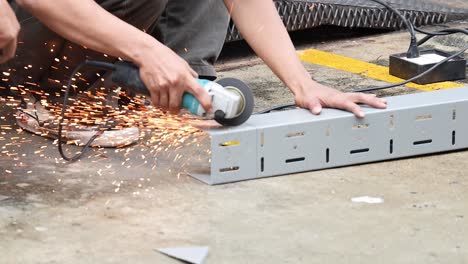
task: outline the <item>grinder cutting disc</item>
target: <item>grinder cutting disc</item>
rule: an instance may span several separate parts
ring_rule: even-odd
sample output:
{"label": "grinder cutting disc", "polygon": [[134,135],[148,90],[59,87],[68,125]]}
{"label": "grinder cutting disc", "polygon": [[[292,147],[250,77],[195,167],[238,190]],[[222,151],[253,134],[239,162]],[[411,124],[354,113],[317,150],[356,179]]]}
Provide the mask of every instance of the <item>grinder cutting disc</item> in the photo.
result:
{"label": "grinder cutting disc", "polygon": [[254,106],[254,99],[253,94],[251,90],[245,83],[240,80],[233,78],[225,78],[216,82],[231,92],[238,94],[241,98],[241,102],[236,117],[227,119],[220,117],[215,117],[215,121],[225,126],[236,126],[242,124],[249,119],[252,114]]}

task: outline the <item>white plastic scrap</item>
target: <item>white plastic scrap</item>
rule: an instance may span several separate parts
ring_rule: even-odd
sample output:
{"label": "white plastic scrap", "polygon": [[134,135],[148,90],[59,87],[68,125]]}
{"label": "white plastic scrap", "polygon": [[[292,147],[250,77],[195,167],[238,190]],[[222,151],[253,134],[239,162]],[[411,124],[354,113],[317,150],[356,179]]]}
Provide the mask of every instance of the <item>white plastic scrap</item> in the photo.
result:
{"label": "white plastic scrap", "polygon": [[375,204],[379,204],[384,202],[384,199],[380,197],[375,197],[364,196],[360,197],[355,197],[351,199],[352,202],[357,203],[362,203]]}

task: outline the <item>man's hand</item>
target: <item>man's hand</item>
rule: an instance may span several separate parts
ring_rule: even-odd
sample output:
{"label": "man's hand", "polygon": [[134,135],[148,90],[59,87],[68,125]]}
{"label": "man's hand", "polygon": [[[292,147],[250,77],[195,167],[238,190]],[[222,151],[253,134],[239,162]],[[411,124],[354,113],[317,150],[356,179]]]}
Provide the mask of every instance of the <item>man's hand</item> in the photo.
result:
{"label": "man's hand", "polygon": [[17,41],[17,36],[20,30],[20,26],[15,15],[13,11],[6,0],[0,0],[0,64],[1,64],[14,57],[16,51]]}
{"label": "man's hand", "polygon": [[187,92],[195,96],[202,106],[208,113],[211,109],[211,101],[210,97],[203,87],[194,79],[198,77],[196,72],[190,67],[188,63],[164,45],[151,45],[151,48],[144,52],[137,63],[140,68],[140,73],[142,80],[150,91],[152,104],[175,113],[179,111],[181,107],[183,93]]}
{"label": "man's hand", "polygon": [[362,103],[377,108],[382,109],[386,108],[387,104],[386,100],[378,98],[374,95],[370,94],[356,93],[344,93],[310,80],[311,81],[300,89],[295,89],[295,100],[297,105],[310,110],[314,114],[320,114],[322,107],[336,108],[346,110],[353,113],[359,118],[363,118],[364,114],[361,109],[358,103]]}

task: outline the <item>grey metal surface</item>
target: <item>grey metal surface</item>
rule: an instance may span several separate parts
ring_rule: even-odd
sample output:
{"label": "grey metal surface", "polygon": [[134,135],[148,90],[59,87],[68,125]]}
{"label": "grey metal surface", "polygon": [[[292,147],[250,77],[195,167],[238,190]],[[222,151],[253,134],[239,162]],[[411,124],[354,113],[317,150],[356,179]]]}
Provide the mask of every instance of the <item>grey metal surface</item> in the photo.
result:
{"label": "grey metal surface", "polygon": [[[292,31],[317,27],[327,25],[356,28],[400,29],[404,28],[404,23],[395,15],[389,10],[369,0],[322,0],[318,1],[304,0],[277,0],[275,3],[279,13],[288,31]],[[417,26],[443,23],[449,20],[459,19],[468,17],[468,10],[462,7],[455,8],[445,5],[433,3],[425,0],[387,0],[387,2],[399,10]],[[243,39],[232,22],[229,27],[226,42]]]}
{"label": "grey metal surface", "polygon": [[[217,129],[207,131],[211,136],[212,157],[209,171],[204,174],[190,174],[208,184],[218,184],[265,177],[323,169],[446,151],[468,148],[468,87],[457,89],[388,97],[388,109],[382,110],[365,107],[366,118],[360,120],[347,112],[326,108],[320,116],[315,116],[303,109],[298,109],[253,116],[243,125],[238,127]],[[228,141],[232,144],[222,144]]]}

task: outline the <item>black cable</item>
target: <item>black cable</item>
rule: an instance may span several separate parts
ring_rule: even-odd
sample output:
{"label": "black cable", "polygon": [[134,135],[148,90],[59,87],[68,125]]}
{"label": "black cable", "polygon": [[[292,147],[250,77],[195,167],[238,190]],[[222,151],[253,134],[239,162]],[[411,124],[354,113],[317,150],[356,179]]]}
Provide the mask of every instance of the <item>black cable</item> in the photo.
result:
{"label": "black cable", "polygon": [[407,53],[407,57],[410,58],[416,58],[420,56],[420,55],[417,43],[417,39],[414,26],[401,12],[387,3],[383,1],[377,0],[369,0],[371,1],[379,4],[385,7],[401,18],[405,25],[411,36],[409,49],[408,49]]}
{"label": "black cable", "polygon": [[468,32],[468,28],[449,28],[438,31],[432,32],[424,30],[419,28],[415,28],[415,32],[416,31],[422,34],[429,35],[438,36],[442,36],[454,33],[458,33],[458,31],[461,31],[467,34],[466,32]]}
{"label": "black cable", "polygon": [[399,83],[378,87],[368,88],[360,90],[355,90],[352,92],[367,92],[386,89],[397,87],[406,84],[415,80],[427,74],[435,69],[444,63],[462,54],[467,50],[468,50],[468,45],[463,48],[463,49],[452,55],[442,60],[425,71],[411,78]]}
{"label": "black cable", "polygon": [[87,60],[78,66],[77,66],[70,76],[65,93],[64,97],[64,101],[62,106],[61,115],[59,122],[58,129],[58,149],[61,156],[64,160],[72,162],[77,160],[81,158],[84,153],[89,149],[94,140],[102,134],[102,131],[99,131],[89,139],[87,143],[83,147],[80,152],[71,157],[66,156],[63,150],[63,123],[65,118],[65,114],[67,107],[69,95],[71,89],[72,81],[73,77],[85,66],[92,66],[109,70],[114,70],[115,68],[113,64],[111,63],[96,61],[91,61]]}
{"label": "black cable", "polygon": [[264,114],[269,113],[273,111],[281,110],[287,108],[296,106],[296,104],[294,103],[287,103],[289,104],[285,104],[274,106],[270,108],[265,109],[255,113],[253,114]]}
{"label": "black cable", "polygon": [[426,36],[422,39],[418,41],[418,46],[420,46],[422,45],[434,37],[439,36],[445,36],[457,33],[463,33],[466,35],[468,35],[468,29],[460,29],[455,28],[451,29],[447,29],[435,32],[429,32],[421,31],[421,33],[428,35]]}

